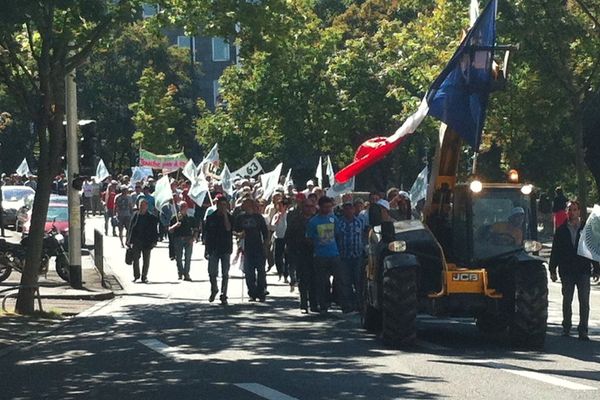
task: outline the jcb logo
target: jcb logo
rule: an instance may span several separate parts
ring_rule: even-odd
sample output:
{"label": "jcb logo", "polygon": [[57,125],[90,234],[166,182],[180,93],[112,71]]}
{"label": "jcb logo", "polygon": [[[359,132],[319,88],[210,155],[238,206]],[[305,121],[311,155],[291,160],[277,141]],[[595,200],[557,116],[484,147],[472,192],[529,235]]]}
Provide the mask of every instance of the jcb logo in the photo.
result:
{"label": "jcb logo", "polygon": [[477,281],[480,279],[479,278],[478,274],[470,273],[457,273],[453,274],[453,281]]}

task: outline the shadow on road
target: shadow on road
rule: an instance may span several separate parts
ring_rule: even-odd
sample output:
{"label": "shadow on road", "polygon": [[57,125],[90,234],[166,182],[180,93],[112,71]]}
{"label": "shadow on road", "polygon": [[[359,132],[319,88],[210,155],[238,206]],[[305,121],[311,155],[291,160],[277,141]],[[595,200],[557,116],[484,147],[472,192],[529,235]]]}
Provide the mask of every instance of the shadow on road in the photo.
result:
{"label": "shadow on road", "polygon": [[[115,320],[109,317],[88,317],[68,326],[47,344],[41,345],[3,361],[0,371],[11,376],[11,384],[5,390],[6,397],[72,399],[85,397],[94,398],[191,398],[250,398],[222,392],[237,382],[255,382],[263,384],[300,399],[334,399],[441,398],[439,394],[417,390],[411,385],[418,382],[444,382],[434,375],[422,376],[396,372],[383,365],[381,349],[378,342],[358,329],[355,322],[339,318],[304,315],[295,310],[296,301],[283,299],[266,303],[243,303],[225,307],[203,303],[177,302],[166,304],[144,304],[125,307]],[[191,361],[179,361],[153,351],[138,342],[144,339],[156,339],[177,349],[178,354],[198,355]],[[397,357],[395,352],[384,352],[384,357]]]}

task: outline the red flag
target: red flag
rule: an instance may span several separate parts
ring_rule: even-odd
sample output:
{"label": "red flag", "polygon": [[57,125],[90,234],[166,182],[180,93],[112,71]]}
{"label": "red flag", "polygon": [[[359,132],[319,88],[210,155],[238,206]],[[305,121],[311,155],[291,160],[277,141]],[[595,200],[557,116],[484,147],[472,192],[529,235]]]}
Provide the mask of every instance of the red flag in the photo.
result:
{"label": "red flag", "polygon": [[336,181],[340,183],[344,183],[356,175],[365,170],[383,158],[392,151],[401,143],[403,138],[394,142],[390,141],[388,137],[376,137],[366,141],[360,145],[356,152],[353,162],[338,172],[335,176]]}
{"label": "red flag", "polygon": [[360,146],[356,152],[353,163],[345,167],[336,174],[335,178],[338,183],[344,183],[353,177],[371,166],[382,159],[396,148],[403,140],[407,136],[415,131],[427,114],[428,110],[427,102],[424,99],[419,106],[418,110],[408,118],[400,128],[392,135],[388,137],[377,137],[367,140]]}

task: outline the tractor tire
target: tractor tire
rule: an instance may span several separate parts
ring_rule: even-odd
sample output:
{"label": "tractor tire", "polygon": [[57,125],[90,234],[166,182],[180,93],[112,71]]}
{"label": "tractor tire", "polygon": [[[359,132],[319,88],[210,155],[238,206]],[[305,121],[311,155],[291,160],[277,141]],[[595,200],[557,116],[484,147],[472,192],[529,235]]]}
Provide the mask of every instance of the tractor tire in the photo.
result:
{"label": "tractor tire", "polygon": [[511,344],[515,347],[529,349],[541,349],[544,345],[547,327],[548,309],[548,298],[547,275],[544,267],[541,265],[523,266],[517,269],[515,276],[514,312],[510,327],[510,336]]}
{"label": "tractor tire", "polygon": [[361,311],[361,326],[369,332],[374,333],[381,331],[381,315],[379,311],[369,303],[367,290],[368,292],[366,272],[363,277],[363,286],[361,304],[360,303]]}
{"label": "tractor tire", "polygon": [[392,347],[397,347],[413,345],[416,340],[416,321],[418,304],[417,299],[417,277],[415,268],[394,268],[385,272],[383,283],[382,324],[382,339],[385,345]]}

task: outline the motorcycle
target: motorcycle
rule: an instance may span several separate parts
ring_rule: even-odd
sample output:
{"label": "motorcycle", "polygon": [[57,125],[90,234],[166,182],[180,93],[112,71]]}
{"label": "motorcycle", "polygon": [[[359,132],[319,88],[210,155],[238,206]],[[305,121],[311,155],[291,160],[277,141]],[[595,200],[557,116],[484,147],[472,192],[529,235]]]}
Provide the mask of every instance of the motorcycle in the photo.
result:
{"label": "motorcycle", "polygon": [[[47,275],[49,267],[50,258],[55,256],[55,269],[60,278],[68,282],[69,280],[69,264],[68,255],[64,247],[65,237],[53,226],[50,232],[46,233],[43,240],[42,256],[39,273],[41,275]],[[19,244],[7,242],[3,239],[0,239],[0,283],[9,277],[13,270],[22,273],[25,265],[27,250],[28,237],[24,237]]]}

